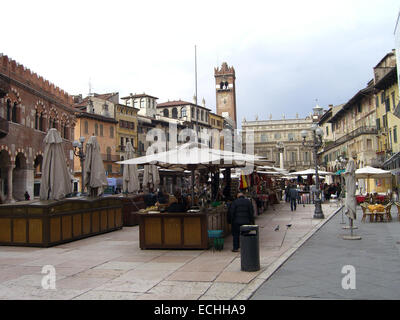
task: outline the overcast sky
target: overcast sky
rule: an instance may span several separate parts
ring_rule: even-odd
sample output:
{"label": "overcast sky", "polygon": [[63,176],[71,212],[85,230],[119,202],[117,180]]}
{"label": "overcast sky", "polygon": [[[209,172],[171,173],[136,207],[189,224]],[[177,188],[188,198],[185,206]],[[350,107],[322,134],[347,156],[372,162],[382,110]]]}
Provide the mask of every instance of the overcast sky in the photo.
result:
{"label": "overcast sky", "polygon": [[71,94],[88,94],[90,80],[93,92],[102,93],[118,91],[122,97],[131,93],[145,93],[158,97],[158,103],[178,99],[192,101],[195,89],[194,45],[197,46],[198,101],[206,99],[206,106],[215,111],[215,88],[214,69],[225,61],[236,70],[237,105],[238,120],[266,119],[272,114],[273,119],[287,118],[304,117],[311,112],[316,102],[324,108],[346,102],[373,77],[372,69],[384,55],[394,48],[394,29],[400,6],[399,0],[325,1],[232,1],[190,1],[124,1],[120,0],[106,1],[71,0],[67,1],[21,1],[15,0],[2,3],[0,52],[10,57]]}

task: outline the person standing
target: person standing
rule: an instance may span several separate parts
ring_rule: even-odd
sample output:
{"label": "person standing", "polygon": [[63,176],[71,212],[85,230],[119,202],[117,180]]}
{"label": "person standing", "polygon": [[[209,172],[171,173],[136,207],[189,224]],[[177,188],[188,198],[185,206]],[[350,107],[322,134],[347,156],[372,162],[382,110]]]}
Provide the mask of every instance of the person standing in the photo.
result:
{"label": "person standing", "polygon": [[240,226],[250,224],[254,224],[254,213],[253,206],[250,200],[246,199],[243,193],[238,193],[237,199],[232,202],[229,208],[228,221],[231,223],[232,227],[233,247],[232,252],[237,252],[240,247]]}
{"label": "person standing", "polygon": [[26,201],[30,200],[30,196],[27,190],[24,195]]}
{"label": "person standing", "polygon": [[296,205],[299,194],[297,189],[296,186],[293,185],[290,189],[289,192],[290,201],[291,211],[296,210]]}

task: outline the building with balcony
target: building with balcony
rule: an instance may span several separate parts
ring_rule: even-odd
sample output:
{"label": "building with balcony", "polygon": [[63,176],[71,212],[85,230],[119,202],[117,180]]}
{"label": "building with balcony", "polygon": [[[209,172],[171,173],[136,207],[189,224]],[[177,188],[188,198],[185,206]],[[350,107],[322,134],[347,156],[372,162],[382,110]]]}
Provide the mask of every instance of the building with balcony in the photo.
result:
{"label": "building with balcony", "polygon": [[371,80],[365,88],[361,90],[346,103],[336,107],[332,107],[324,114],[319,123],[325,129],[324,133],[329,132],[324,138],[324,144],[319,153],[322,162],[325,163],[328,171],[334,172],[338,170],[336,161],[340,156],[348,158],[357,153],[357,165],[361,167],[368,165],[372,166],[376,164],[376,150],[377,142],[376,138],[377,130],[375,124],[375,110],[373,82]]}

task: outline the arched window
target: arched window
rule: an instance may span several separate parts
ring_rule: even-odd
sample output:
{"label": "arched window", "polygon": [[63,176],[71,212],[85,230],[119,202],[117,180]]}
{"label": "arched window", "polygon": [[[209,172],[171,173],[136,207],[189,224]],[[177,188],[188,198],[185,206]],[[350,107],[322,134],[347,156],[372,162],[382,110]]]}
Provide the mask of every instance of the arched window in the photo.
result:
{"label": "arched window", "polygon": [[88,125],[88,121],[85,120],[84,125],[84,133],[87,134],[89,133]]}
{"label": "arched window", "polygon": [[11,101],[9,100],[7,100],[7,111],[6,109],[7,116],[7,120],[10,121],[11,121],[11,109],[12,109],[11,105]]}
{"label": "arched window", "polygon": [[163,111],[163,116],[168,117],[169,117],[169,111],[166,107]]}
{"label": "arched window", "polygon": [[110,138],[114,138],[114,127],[112,126],[110,126]]}
{"label": "arched window", "polygon": [[100,136],[103,136],[103,124],[100,124]]}
{"label": "arched window", "polygon": [[95,123],[95,135],[98,136],[98,125],[99,124]]}
{"label": "arched window", "polygon": [[196,119],[199,120],[200,118],[199,113],[200,115],[200,110],[198,109],[196,109]]}
{"label": "arched window", "polygon": [[12,108],[12,122],[17,123],[17,103],[15,102]]}
{"label": "arched window", "polygon": [[172,118],[176,118],[174,119],[178,118],[178,113],[177,108],[173,108],[172,111]]}
{"label": "arched window", "polygon": [[185,107],[182,107],[181,112],[181,117],[186,117],[187,116],[186,109]]}
{"label": "arched window", "polygon": [[145,99],[141,99],[140,102],[140,108],[145,108]]}
{"label": "arched window", "polygon": [[64,139],[69,139],[69,135],[68,134],[69,130],[67,129],[70,129],[66,126],[64,126],[63,131]]}
{"label": "arched window", "polygon": [[35,118],[35,129],[39,129],[39,115],[37,110],[36,109]]}
{"label": "arched window", "polygon": [[204,110],[201,110],[201,120],[204,121]]}
{"label": "arched window", "polygon": [[44,131],[44,121],[43,114],[40,114],[39,121],[39,129],[40,131]]}
{"label": "arched window", "polygon": [[223,89],[224,84],[221,80],[220,85],[220,89]]}

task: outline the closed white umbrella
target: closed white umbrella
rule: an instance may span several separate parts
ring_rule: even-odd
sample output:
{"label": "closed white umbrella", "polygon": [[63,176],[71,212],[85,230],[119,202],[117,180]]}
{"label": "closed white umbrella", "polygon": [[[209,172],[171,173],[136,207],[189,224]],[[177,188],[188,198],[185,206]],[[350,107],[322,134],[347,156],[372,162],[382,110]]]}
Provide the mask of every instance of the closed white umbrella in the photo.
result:
{"label": "closed white umbrella", "polygon": [[103,161],[100,152],[100,147],[95,136],[91,136],[88,141],[86,145],[85,158],[84,164],[85,184],[91,196],[97,195],[101,195],[108,184],[107,179],[105,173]]}
{"label": "closed white umbrella", "polygon": [[71,176],[68,170],[66,160],[62,143],[63,141],[58,131],[54,128],[51,128],[44,139],[45,147],[42,166],[42,172],[40,188],[40,200],[59,200],[63,198],[72,191],[72,185]]}
{"label": "closed white umbrella", "polygon": [[[138,173],[136,164],[131,164],[129,165],[125,165],[124,169],[123,170],[123,190],[124,192],[133,193],[137,192],[140,189]],[[130,141],[128,141],[126,145],[126,159],[129,159],[134,158],[134,150],[132,145]]]}
{"label": "closed white umbrella", "polygon": [[350,159],[347,164],[346,169],[344,174],[345,178],[346,194],[345,202],[345,206],[346,208],[345,213],[349,218],[353,220],[356,219],[356,200],[355,196],[356,190],[356,167],[354,159]]}

